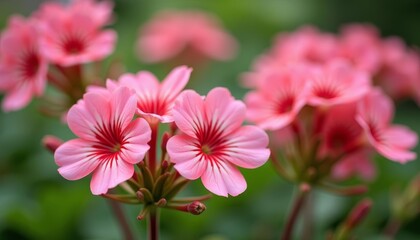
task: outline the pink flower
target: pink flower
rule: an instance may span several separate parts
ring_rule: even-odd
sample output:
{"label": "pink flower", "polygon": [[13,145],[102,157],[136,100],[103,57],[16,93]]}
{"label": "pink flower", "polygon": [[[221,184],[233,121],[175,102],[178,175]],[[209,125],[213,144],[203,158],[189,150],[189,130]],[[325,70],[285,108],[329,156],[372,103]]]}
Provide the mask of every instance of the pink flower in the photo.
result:
{"label": "pink flower", "polygon": [[185,66],[181,66],[172,70],[164,80],[160,83],[152,73],[145,71],[141,71],[136,74],[125,74],[120,77],[117,82],[107,81],[107,89],[113,89],[119,86],[125,86],[134,90],[137,95],[137,108],[138,114],[144,117],[149,123],[154,124],[158,122],[166,123],[174,121],[171,111],[176,99],[188,82],[192,69]]}
{"label": "pink flower", "polygon": [[224,31],[215,17],[203,12],[195,11],[165,11],[158,14],[148,23],[142,28],[138,41],[138,52],[141,59],[148,62],[158,62],[171,59],[185,51],[191,51],[202,55],[210,59],[223,60],[227,60],[233,57],[236,52],[237,44],[233,37]]}
{"label": "pink flower", "polygon": [[334,165],[332,172],[332,176],[336,179],[340,180],[344,180],[356,175],[365,180],[373,180],[376,174],[376,169],[371,159],[371,150],[364,148],[359,150],[351,153],[343,157],[338,163]]}
{"label": "pink flower", "polygon": [[285,68],[281,68],[266,75],[266,79],[262,79],[257,90],[249,93],[244,97],[248,108],[247,113],[247,117],[251,122],[255,123],[262,128],[272,130],[278,130],[290,124],[296,117],[302,107],[306,104],[310,89],[310,82],[308,79],[309,67],[300,65],[298,66]]}
{"label": "pink flower", "polygon": [[322,33],[314,27],[307,26],[299,29],[292,33],[280,34],[276,39],[271,53],[275,55],[279,59],[284,59],[284,61],[301,61],[311,63],[317,63],[321,64],[337,56],[338,42],[335,36],[331,34]]}
{"label": "pink flower", "polygon": [[105,96],[104,92],[98,93],[92,91],[84,95],[83,100],[81,100],[68,111],[67,120],[70,128],[79,138],[68,141],[59,147],[56,151],[54,156],[56,162],[59,167],[58,171],[65,178],[69,180],[78,180],[92,173],[91,188],[92,193],[97,195],[106,193],[109,189],[114,187],[132,177],[134,170],[134,164],[142,161],[149,148],[148,143],[151,137],[151,131],[149,125],[144,119],[138,118],[133,120],[136,110],[136,98],[132,91],[125,87],[120,87]]}
{"label": "pink flower", "polygon": [[116,33],[111,30],[107,30],[101,31],[101,27],[109,21],[110,13],[110,5],[106,3],[98,3],[96,4],[92,1],[85,1],[79,0],[66,7],[56,4],[46,3],[36,15],[40,22],[41,37],[40,42],[40,50],[49,61],[58,65],[69,66],[86,63],[102,59],[109,55],[113,52],[116,39]]}
{"label": "pink flower", "polygon": [[377,30],[374,26],[366,25],[360,25],[354,24],[352,25],[348,25],[343,28],[341,32],[340,41],[340,46],[339,48],[340,56],[349,60],[355,64],[359,68],[372,74],[378,73],[382,63],[381,46],[381,41],[380,36]]}
{"label": "pink flower", "polygon": [[345,61],[339,60],[334,60],[325,65],[317,71],[311,77],[312,83],[312,87],[308,101],[310,105],[317,106],[324,106],[324,107],[351,102],[361,98],[365,94],[370,90],[370,79],[368,74],[353,67]]}
{"label": "pink flower", "polygon": [[391,125],[394,111],[392,102],[381,90],[376,88],[369,92],[359,104],[358,110],[357,121],[363,129],[369,143],[382,155],[388,159],[402,163],[405,163],[416,158],[416,153],[409,151],[412,148],[417,144],[418,135],[406,127],[401,125]]}
{"label": "pink flower", "polygon": [[21,109],[29,103],[34,96],[39,96],[43,94],[46,82],[47,66],[46,60],[39,54],[38,41],[39,36],[33,20],[26,20],[18,16],[13,16],[10,20],[7,29],[2,32],[0,40],[0,90],[7,93],[3,101],[2,107],[4,111],[9,111]]}
{"label": "pink flower", "polygon": [[400,38],[390,38],[383,41],[382,48],[384,63],[380,72],[376,77],[377,83],[379,85],[384,89],[384,91],[394,99],[401,99],[409,97],[416,97],[420,96],[420,91],[418,86],[420,85],[420,55],[415,51],[408,48]]}
{"label": "pink flower", "polygon": [[188,90],[182,93],[176,102],[173,111],[175,122],[182,133],[170,138],[167,145],[168,154],[176,169],[183,177],[193,180],[201,177],[204,186],[210,191],[218,195],[225,196],[231,195],[235,196],[243,192],[246,188],[246,181],[235,165],[245,168],[255,168],[265,164],[270,154],[267,148],[268,142],[268,136],[264,131],[254,126],[240,126],[244,120],[246,111],[245,106],[241,101],[234,100],[228,90],[223,88],[214,88],[204,99],[194,91]]}
{"label": "pink flower", "polygon": [[322,134],[322,155],[337,156],[347,153],[351,152],[363,146],[361,139],[362,135],[362,129],[357,122],[355,118],[356,116],[356,103],[352,103],[339,105],[333,107],[329,109],[326,113],[325,119],[322,125],[321,136]]}

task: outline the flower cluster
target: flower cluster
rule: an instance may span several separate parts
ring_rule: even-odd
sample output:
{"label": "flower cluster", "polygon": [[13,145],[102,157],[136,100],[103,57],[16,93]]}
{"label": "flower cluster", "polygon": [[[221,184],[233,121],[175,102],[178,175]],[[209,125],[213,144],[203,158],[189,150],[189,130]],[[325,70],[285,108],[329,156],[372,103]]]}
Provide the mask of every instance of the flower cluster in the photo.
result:
{"label": "flower cluster", "polygon": [[376,28],[369,25],[350,25],[343,27],[339,35],[321,32],[313,27],[303,27],[292,33],[282,33],[275,40],[272,49],[258,58],[255,62],[253,71],[243,76],[243,84],[249,87],[253,87],[257,85],[259,80],[266,77],[261,76],[274,69],[283,66],[291,65],[297,63],[326,64],[333,59],[341,58],[346,60],[355,67],[369,74],[372,84],[380,86],[386,93],[394,99],[413,98],[420,104],[420,92],[418,86],[420,83],[420,57],[416,50],[406,46],[402,40],[396,37],[390,37],[382,39]]}
{"label": "flower cluster", "polygon": [[413,132],[404,126],[392,124],[394,111],[393,103],[387,95],[379,88],[372,86],[369,73],[365,71],[344,59],[334,59],[323,64],[316,64],[305,62],[301,62],[290,65],[281,66],[267,70],[257,78],[255,89],[246,95],[245,100],[248,107],[248,119],[263,128],[272,131],[273,139],[273,148],[278,147],[283,150],[282,154],[284,162],[276,165],[280,170],[281,174],[290,180],[317,184],[332,176],[339,179],[344,179],[356,174],[366,179],[372,179],[376,170],[369,159],[374,151],[391,160],[403,163],[415,159],[417,155],[409,150],[417,144],[417,134]]}
{"label": "flower cluster", "polygon": [[167,10],[159,13],[143,27],[140,32],[137,44],[137,51],[140,58],[147,62],[160,62],[170,60],[177,58],[176,62],[180,62],[197,65],[197,61],[206,59],[226,60],[230,59],[235,55],[237,47],[237,42],[231,35],[223,30],[216,17],[204,12],[196,11],[171,11]]}
{"label": "flower cluster", "polygon": [[[0,42],[0,90],[6,93],[2,108],[6,111],[18,110],[26,106],[34,96],[39,96],[43,95],[47,81],[72,99],[63,108],[67,107],[81,97],[84,91],[85,84],[82,78],[81,65],[103,59],[113,52],[117,34],[112,30],[103,30],[102,28],[111,21],[112,4],[105,1],[97,3],[93,0],[75,0],[66,6],[56,3],[45,3],[27,19],[19,16],[14,16],[10,18],[7,28],[2,32]],[[56,98],[49,103],[57,103]],[[61,113],[67,109],[59,109]],[[52,109],[48,108],[51,114]]]}
{"label": "flower cluster", "polygon": [[[69,127],[78,138],[65,142],[56,149],[54,156],[60,175],[69,180],[77,180],[92,173],[91,186],[92,193],[124,202],[143,203],[145,207],[154,206],[182,209],[179,205],[175,205],[170,201],[182,187],[191,180],[201,178],[204,185],[210,192],[221,196],[238,195],[246,189],[245,179],[236,167],[251,168],[259,167],[268,160],[269,155],[267,134],[256,126],[241,126],[246,114],[245,104],[233,98],[226,88],[214,88],[205,98],[191,90],[182,91],[189,79],[192,69],[182,66],[171,71],[161,84],[151,72],[142,71],[136,74],[124,74],[117,81],[107,80],[106,87],[90,86],[87,92],[68,112],[67,119]],[[162,144],[157,144],[159,123],[169,123],[169,130],[162,135]],[[110,190],[118,185],[122,186],[128,195],[123,197],[113,194]],[[158,160],[157,146],[161,146],[160,162]],[[143,217],[144,212],[138,216]]]}

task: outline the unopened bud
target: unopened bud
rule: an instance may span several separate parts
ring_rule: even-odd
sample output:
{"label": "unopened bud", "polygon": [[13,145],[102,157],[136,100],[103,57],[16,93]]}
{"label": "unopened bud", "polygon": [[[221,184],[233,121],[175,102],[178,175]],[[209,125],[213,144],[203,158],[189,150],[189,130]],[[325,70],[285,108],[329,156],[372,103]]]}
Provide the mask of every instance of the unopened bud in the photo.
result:
{"label": "unopened bud", "polygon": [[345,226],[349,229],[352,229],[358,225],[359,225],[362,220],[366,217],[370,210],[372,205],[372,201],[369,199],[364,199],[355,206],[347,218],[345,222]]}
{"label": "unopened bud", "polygon": [[171,137],[169,133],[167,132],[165,132],[162,137],[161,146],[161,148],[162,152],[166,152],[166,146],[169,139]]}
{"label": "unopened bud", "polygon": [[43,146],[47,149],[52,153],[54,154],[56,150],[63,142],[62,140],[54,136],[50,135],[47,135],[43,137],[42,142]]}
{"label": "unopened bud", "polygon": [[157,202],[154,204],[159,207],[163,207],[166,206],[167,202],[168,201],[164,198],[162,198]]}
{"label": "unopened bud", "polygon": [[137,197],[140,201],[144,202],[144,195],[141,191],[137,191],[136,194]]}
{"label": "unopened bud", "polygon": [[195,201],[187,205],[187,211],[194,215],[198,215],[205,211],[206,210],[206,206],[202,203],[198,201]]}

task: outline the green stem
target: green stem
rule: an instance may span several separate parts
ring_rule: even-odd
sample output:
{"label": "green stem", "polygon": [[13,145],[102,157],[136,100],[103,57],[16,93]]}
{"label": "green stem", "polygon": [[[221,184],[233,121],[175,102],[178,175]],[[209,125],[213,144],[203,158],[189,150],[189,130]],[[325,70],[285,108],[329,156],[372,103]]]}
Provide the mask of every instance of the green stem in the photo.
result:
{"label": "green stem", "polygon": [[293,204],[292,210],[289,215],[283,232],[281,238],[283,240],[289,240],[291,239],[295,223],[301,210],[303,207],[307,197],[310,190],[310,186],[306,184],[302,184],[299,188],[297,195]]}

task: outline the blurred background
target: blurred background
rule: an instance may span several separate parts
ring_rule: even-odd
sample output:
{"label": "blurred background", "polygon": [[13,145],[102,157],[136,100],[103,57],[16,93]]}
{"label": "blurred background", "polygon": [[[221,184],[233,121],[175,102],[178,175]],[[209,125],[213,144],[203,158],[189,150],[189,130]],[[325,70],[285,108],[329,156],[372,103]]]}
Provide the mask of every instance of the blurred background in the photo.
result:
{"label": "blurred background", "polygon": [[[193,73],[192,87],[203,94],[215,86],[227,86],[237,98],[242,98],[247,90],[238,86],[239,74],[249,70],[255,57],[270,48],[274,35],[284,31],[293,31],[303,25],[313,25],[324,31],[337,32],[341,25],[348,23],[372,23],[381,31],[382,36],[399,36],[410,46],[420,46],[420,1],[414,0],[387,1],[379,0],[365,1],[361,0],[347,1],[323,0],[316,1],[294,0],[227,0],[223,1],[197,0],[115,0],[115,22],[110,26],[118,32],[118,46],[111,58],[119,59],[126,67],[126,71],[150,70],[162,79],[167,73],[169,68],[158,64],[145,64],[137,59],[134,48],[139,28],[158,11],[164,9],[198,9],[207,11],[219,17],[224,26],[239,42],[240,48],[236,58],[228,62],[212,62],[201,72]],[[52,155],[42,147],[41,140],[44,135],[52,134],[67,140],[74,137],[67,127],[58,120],[45,117],[37,113],[38,102],[34,101],[29,107],[16,112],[6,113],[0,112],[0,239],[122,239],[122,234],[107,202],[100,197],[91,195],[89,188],[89,178],[73,182],[63,179],[58,173]],[[233,198],[214,197],[206,201],[207,209],[202,215],[196,216],[163,209],[161,217],[161,239],[278,239],[293,196],[293,185],[281,179],[268,164],[257,170],[242,170],[248,183],[248,189],[240,196]],[[389,189],[403,187],[420,171],[420,160],[403,165],[377,157],[378,177],[369,185],[370,191],[366,194],[374,200],[373,210],[356,232],[359,239],[385,239],[380,235],[389,215]],[[327,231],[335,228],[360,197],[340,197],[318,190],[314,196],[314,239],[325,239]],[[3,30],[11,14],[29,15],[42,2],[31,0],[0,0],[0,26]],[[395,122],[405,124],[420,134],[420,109],[411,101],[398,103]],[[138,239],[145,238],[146,221],[140,222],[135,219],[142,206],[123,206]],[[401,228],[396,239],[420,239],[420,216]],[[184,191],[184,195],[198,195],[206,192],[200,182],[196,181]],[[418,146],[415,152],[420,153]]]}

